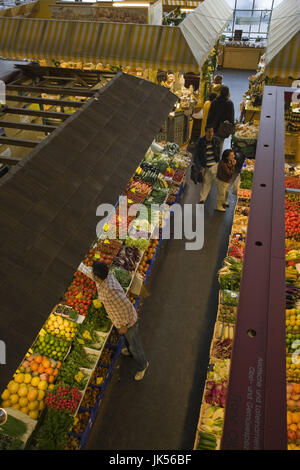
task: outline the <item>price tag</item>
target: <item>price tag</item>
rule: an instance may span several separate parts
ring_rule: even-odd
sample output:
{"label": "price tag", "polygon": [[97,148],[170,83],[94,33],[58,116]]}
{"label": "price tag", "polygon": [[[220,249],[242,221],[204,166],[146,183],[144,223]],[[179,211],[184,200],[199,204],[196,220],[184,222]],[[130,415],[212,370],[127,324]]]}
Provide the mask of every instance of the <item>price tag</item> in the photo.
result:
{"label": "price tag", "polygon": [[136,193],[136,189],[134,188],[130,189],[131,192]]}
{"label": "price tag", "polygon": [[106,233],[108,230],[108,224],[106,223],[103,228]]}
{"label": "price tag", "polygon": [[105,239],[104,242],[104,244],[110,244],[110,243],[109,239]]}
{"label": "price tag", "polygon": [[95,253],[94,255],[94,259],[100,259],[100,257],[101,257],[99,253]]}
{"label": "price tag", "polygon": [[133,202],[135,202],[130,199],[128,199],[128,203],[131,204],[132,204]]}
{"label": "price tag", "polygon": [[234,292],[231,292],[231,297],[234,298],[238,298],[238,294]]}
{"label": "price tag", "polygon": [[177,164],[174,166],[177,168],[180,166]]}
{"label": "price tag", "polygon": [[169,172],[171,171],[171,168],[169,167],[165,170]]}
{"label": "price tag", "polygon": [[80,293],[76,295],[77,300],[78,299],[82,298],[82,294],[80,291]]}

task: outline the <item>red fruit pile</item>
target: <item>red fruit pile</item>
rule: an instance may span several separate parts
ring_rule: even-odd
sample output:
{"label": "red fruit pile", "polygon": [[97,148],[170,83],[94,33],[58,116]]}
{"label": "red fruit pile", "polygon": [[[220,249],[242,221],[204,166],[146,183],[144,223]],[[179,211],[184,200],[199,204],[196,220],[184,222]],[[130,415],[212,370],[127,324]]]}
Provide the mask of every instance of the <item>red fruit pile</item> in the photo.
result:
{"label": "red fruit pile", "polygon": [[287,188],[291,188],[300,189],[300,177],[298,176],[290,176],[285,178],[285,187]]}
{"label": "red fruit pile", "polygon": [[287,238],[292,237],[296,240],[300,239],[300,233],[299,229],[300,223],[300,206],[296,203],[291,203],[286,201],[285,204],[285,216],[286,236]]}
{"label": "red fruit pile", "polygon": [[64,410],[68,411],[72,414],[74,414],[82,397],[82,396],[78,389],[75,387],[72,388],[67,386],[62,386],[60,381],[59,386],[51,391],[48,391],[45,400],[45,405],[51,408],[54,408],[60,410]]}
{"label": "red fruit pile", "polygon": [[74,276],[73,282],[68,288],[64,295],[64,299],[69,306],[74,308],[78,313],[85,316],[86,315],[91,304],[92,300],[96,293],[96,286],[94,282],[81,272],[77,271]]}

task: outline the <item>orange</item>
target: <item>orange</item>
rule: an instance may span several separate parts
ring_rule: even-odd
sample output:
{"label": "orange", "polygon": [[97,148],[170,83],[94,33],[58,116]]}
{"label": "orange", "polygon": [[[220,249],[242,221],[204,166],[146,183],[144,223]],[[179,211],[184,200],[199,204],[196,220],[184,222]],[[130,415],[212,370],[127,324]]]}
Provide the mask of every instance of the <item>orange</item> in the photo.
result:
{"label": "orange", "polygon": [[49,383],[53,383],[55,379],[54,375],[49,375],[48,380]]}
{"label": "orange", "polygon": [[292,422],[297,424],[298,422],[299,424],[299,418],[298,413],[293,413],[292,418]]}
{"label": "orange", "polygon": [[44,372],[45,370],[43,366],[41,364],[38,368],[38,370],[37,370],[39,374],[45,373]]}
{"label": "orange", "polygon": [[295,431],[297,431],[297,424],[291,424],[290,426],[290,430]]}
{"label": "orange", "polygon": [[59,360],[56,365],[56,367],[58,370],[61,366],[61,362]]}
{"label": "orange", "polygon": [[56,377],[57,376],[59,371],[57,370],[59,369],[55,369],[53,372],[54,377]]}
{"label": "orange", "polygon": [[32,361],[30,365],[32,371],[36,371],[37,370],[39,366],[38,365],[35,361]]}
{"label": "orange", "polygon": [[39,355],[35,357],[35,363],[36,361],[39,365],[42,361],[42,356]]}
{"label": "orange", "polygon": [[51,365],[49,360],[45,358],[44,360],[43,358],[42,364],[45,369],[49,368],[50,366]]}
{"label": "orange", "polygon": [[47,368],[45,372],[49,375],[52,375],[54,370],[52,370],[54,369],[50,367],[48,368]]}

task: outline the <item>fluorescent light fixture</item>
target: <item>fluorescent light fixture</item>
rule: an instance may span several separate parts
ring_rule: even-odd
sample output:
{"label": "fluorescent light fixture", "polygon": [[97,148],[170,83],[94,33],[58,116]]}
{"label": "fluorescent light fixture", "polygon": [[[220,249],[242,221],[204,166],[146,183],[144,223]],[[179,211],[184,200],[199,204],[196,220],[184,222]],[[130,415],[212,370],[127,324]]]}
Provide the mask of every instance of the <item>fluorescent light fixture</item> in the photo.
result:
{"label": "fluorescent light fixture", "polygon": [[149,7],[150,4],[148,3],[134,3],[120,2],[116,2],[112,4],[114,5],[112,6],[117,7]]}

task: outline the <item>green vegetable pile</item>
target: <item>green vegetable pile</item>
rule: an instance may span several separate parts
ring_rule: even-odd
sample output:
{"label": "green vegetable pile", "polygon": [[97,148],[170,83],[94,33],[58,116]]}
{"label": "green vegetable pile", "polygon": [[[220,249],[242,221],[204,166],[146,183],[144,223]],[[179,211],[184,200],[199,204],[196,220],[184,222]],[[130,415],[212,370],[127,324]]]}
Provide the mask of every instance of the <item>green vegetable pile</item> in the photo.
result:
{"label": "green vegetable pile", "polygon": [[58,410],[54,408],[48,408],[46,416],[44,421],[39,431],[37,438],[38,446],[38,450],[63,450],[67,442],[68,437],[68,433],[73,423],[73,417],[66,411],[62,409]]}
{"label": "green vegetable pile", "polygon": [[224,266],[219,272],[219,283],[221,289],[225,290],[240,291],[240,283],[241,281],[243,264],[238,260],[229,255],[224,261]]}
{"label": "green vegetable pile", "polygon": [[[111,321],[108,317],[106,313],[105,309],[102,305],[100,308],[96,308],[92,303],[85,320],[84,321],[82,325],[84,325],[89,331],[92,329],[96,331],[100,331],[105,333],[108,332],[111,327]],[[114,272],[117,268],[113,268]]]}
{"label": "green vegetable pile", "polygon": [[147,239],[143,238],[135,238],[128,236],[125,242],[126,247],[127,246],[130,246],[138,248],[140,251],[144,251],[148,248],[149,242]]}
{"label": "green vegetable pile", "polygon": [[63,360],[70,346],[70,342],[66,340],[61,338],[57,338],[57,337],[49,333],[48,333],[43,336],[39,336],[33,346],[33,351],[46,356],[53,359],[58,360]]}
{"label": "green vegetable pile", "polygon": [[228,290],[225,290],[221,291],[221,303],[222,305],[237,306],[238,304],[239,293]]}
{"label": "green vegetable pile", "polygon": [[253,177],[254,173],[253,171],[245,170],[241,172],[241,180],[240,189],[247,189],[251,190],[253,182]]}
{"label": "green vegetable pile", "polygon": [[199,439],[197,445],[197,450],[215,450],[217,446],[217,442],[216,437],[212,434],[204,432],[199,432]]}
{"label": "green vegetable pile", "polygon": [[131,281],[132,277],[131,273],[128,271],[118,267],[113,267],[110,269],[110,273],[114,274],[114,275],[125,291],[126,291]]}

